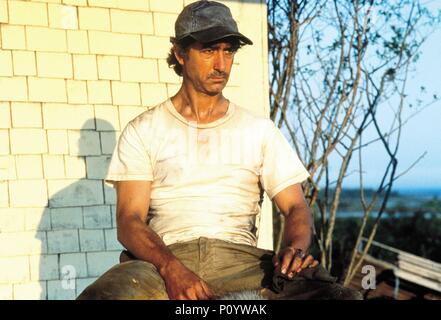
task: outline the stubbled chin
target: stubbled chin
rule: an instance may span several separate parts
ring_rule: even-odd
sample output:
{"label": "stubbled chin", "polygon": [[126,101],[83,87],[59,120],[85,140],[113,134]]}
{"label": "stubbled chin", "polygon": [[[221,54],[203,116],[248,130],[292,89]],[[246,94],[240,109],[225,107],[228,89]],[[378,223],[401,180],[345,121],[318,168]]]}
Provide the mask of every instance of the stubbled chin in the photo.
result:
{"label": "stubbled chin", "polygon": [[222,83],[224,84],[213,85],[206,88],[205,87],[206,94],[213,96],[222,93],[222,92],[226,85],[226,83]]}

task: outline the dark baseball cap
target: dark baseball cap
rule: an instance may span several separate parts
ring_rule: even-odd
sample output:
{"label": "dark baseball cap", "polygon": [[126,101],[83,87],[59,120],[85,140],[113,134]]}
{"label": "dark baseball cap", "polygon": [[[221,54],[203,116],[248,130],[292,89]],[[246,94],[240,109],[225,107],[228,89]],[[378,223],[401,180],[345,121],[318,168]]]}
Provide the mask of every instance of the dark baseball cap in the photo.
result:
{"label": "dark baseball cap", "polygon": [[250,39],[241,34],[238,30],[237,24],[233,18],[229,8],[221,3],[213,1],[202,0],[190,4],[184,7],[183,11],[179,15],[175,23],[175,36],[174,41],[179,42],[185,38],[190,37],[202,43],[208,43],[228,37],[236,37],[244,43],[247,44],[252,45],[253,43]]}

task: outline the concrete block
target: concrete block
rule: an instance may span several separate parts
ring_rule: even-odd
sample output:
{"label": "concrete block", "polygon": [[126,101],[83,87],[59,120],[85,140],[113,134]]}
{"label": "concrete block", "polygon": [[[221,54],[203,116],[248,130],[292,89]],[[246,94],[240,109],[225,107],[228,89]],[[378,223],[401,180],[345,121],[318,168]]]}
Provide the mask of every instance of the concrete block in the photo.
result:
{"label": "concrete block", "polygon": [[79,17],[79,25],[80,29],[87,30],[93,30],[110,31],[110,10],[102,8],[82,7],[78,7]]}
{"label": "concrete block", "polygon": [[88,103],[88,99],[86,81],[67,80],[67,93],[68,103],[71,104],[86,104]]}
{"label": "concrete block", "polygon": [[23,212],[19,209],[13,208],[6,208],[4,209],[0,209],[0,232],[4,233],[13,232],[18,232],[25,231],[25,217]]}
{"label": "concrete block", "polygon": [[90,179],[104,179],[105,176],[107,172],[109,164],[110,164],[111,156],[88,156],[90,157],[86,157],[87,171],[87,178]]}
{"label": "concrete block", "polygon": [[104,234],[102,229],[92,229],[90,230],[79,230],[80,238],[80,245],[81,251],[85,252],[100,251],[104,251],[105,247]]}
{"label": "concrete block", "polygon": [[67,154],[69,153],[68,142],[67,130],[47,130],[47,136],[49,147],[49,153],[55,155],[60,155]]}
{"label": "concrete block", "polygon": [[[46,253],[46,244],[47,244],[45,232],[41,232],[25,231],[27,232],[5,233],[0,233],[0,257],[7,257],[11,260],[13,256],[19,256]],[[26,266],[28,272],[29,270],[29,266],[28,261],[26,256]],[[7,268],[1,268],[2,273]],[[17,267],[20,265],[17,261]]]}
{"label": "concrete block", "polygon": [[125,34],[113,33],[109,32],[95,31],[90,31],[89,34],[90,52],[96,54],[116,55],[142,57],[141,35]]}
{"label": "concrete block", "polygon": [[9,24],[21,25],[48,26],[47,8],[47,4],[43,3],[26,1],[8,1],[9,13]]}
{"label": "concrete block", "polygon": [[43,113],[44,129],[78,129],[76,130],[85,129],[95,129],[94,121],[91,120],[94,119],[94,113],[93,106],[87,105],[78,105],[56,104],[49,104],[45,103],[43,106]]}
{"label": "concrete block", "polygon": [[149,11],[149,1],[147,0],[133,0],[129,1],[119,0],[118,3],[118,8],[123,9],[131,10],[144,11]]}
{"label": "concrete block", "polygon": [[29,75],[33,76],[36,75],[36,68],[35,53],[30,51],[15,51],[15,49],[12,53],[13,59],[13,63],[14,75],[18,76],[23,75]]}
{"label": "concrete block", "polygon": [[116,193],[114,188],[106,185],[105,184],[104,189],[105,203],[108,204],[116,204]]}
{"label": "concrete block", "polygon": [[26,45],[25,30],[24,26],[18,26],[5,24],[1,24],[1,30],[2,49],[26,49]]}
{"label": "concrete block", "polygon": [[133,106],[141,104],[140,93],[140,87],[138,83],[129,83],[114,81],[112,81],[112,89],[113,105],[129,105]]}
{"label": "concrete block", "polygon": [[127,82],[158,82],[158,68],[156,60],[138,58],[120,57],[120,64],[121,80]]}
{"label": "concrete block", "polygon": [[89,48],[87,31],[81,30],[67,30],[67,41],[68,51],[69,53],[88,54],[89,52]]}
{"label": "concrete block", "polygon": [[2,128],[9,129],[11,126],[11,122],[10,103],[8,102],[0,102],[0,128]]}
{"label": "concrete block", "polygon": [[110,87],[110,81],[106,80],[100,80],[98,81],[87,81],[88,95],[88,102],[91,104],[110,104],[112,103],[112,99]]}
{"label": "concrete block", "polygon": [[42,159],[41,155],[16,155],[16,165],[17,175],[18,179],[43,179],[43,170]]}
{"label": "concrete block", "polygon": [[96,124],[97,130],[102,131],[113,131],[120,130],[119,121],[119,116],[118,107],[114,106],[107,105],[101,106],[103,105],[95,105],[95,110]]}
{"label": "concrete block", "polygon": [[25,218],[25,231],[44,231],[51,230],[50,209],[48,208],[22,208]]}
{"label": "concrete block", "polygon": [[[90,6],[95,7],[114,8],[118,8],[120,0],[88,0],[89,7]],[[124,2],[126,2],[125,0]]]}
{"label": "concrete block", "polygon": [[69,143],[70,155],[77,156],[84,156],[99,155],[101,154],[101,150],[99,138],[99,133],[95,131],[87,130],[83,130],[79,131],[68,131]]}
{"label": "concrete block", "polygon": [[98,71],[98,78],[100,79],[113,80],[119,80],[120,78],[119,67],[119,61],[118,57],[114,56],[103,56],[99,55],[98,57],[97,55]]}
{"label": "concrete block", "polygon": [[67,102],[66,85],[64,79],[59,79],[39,78],[33,77],[28,77],[29,93],[29,100],[39,102]]}
{"label": "concrete block", "polygon": [[177,18],[178,14],[166,13],[154,12],[154,23],[155,35],[160,36],[167,36],[169,37],[174,36],[174,25]]}
{"label": "concrete block", "polygon": [[164,101],[168,98],[167,93],[167,87],[165,84],[155,83],[156,84],[152,83],[147,84],[142,82],[141,87],[142,106],[154,106]]}
{"label": "concrete block", "polygon": [[119,259],[120,251],[112,251],[108,252],[95,252],[87,253],[88,273],[90,277],[96,277],[100,276],[109,269],[118,263],[119,263]]}
{"label": "concrete block", "polygon": [[[7,155],[8,156],[0,156],[0,181],[13,180],[15,180],[17,176],[16,177],[15,158],[16,157]],[[2,150],[1,143],[3,138],[2,136],[2,132],[0,129],[0,155]],[[9,155],[9,146],[8,148],[8,152],[5,153]]]}
{"label": "concrete block", "polygon": [[12,64],[13,66],[12,60],[12,56],[11,51],[7,50],[0,50],[0,76],[7,76],[9,77],[13,75],[13,71]]}
{"label": "concrete block", "polygon": [[[13,285],[11,284],[0,284],[0,300],[12,300],[13,298]],[[6,1],[3,1],[5,3],[6,5]],[[0,2],[0,7],[1,5],[1,3],[3,2]]]}
{"label": "concrete block", "polygon": [[169,37],[147,36],[142,36],[143,54],[144,58],[164,59],[167,58],[168,55],[172,46]]}
{"label": "concrete block", "polygon": [[[7,1],[5,0],[0,0],[0,23],[8,23],[8,12]],[[0,295],[0,300],[2,299],[1,296],[1,292]]]}
{"label": "concrete block", "polygon": [[44,175],[45,179],[64,179],[65,177],[64,157],[61,155],[43,155],[43,161]]}
{"label": "concrete block", "polygon": [[[63,266],[66,270],[65,274],[66,272],[67,274],[67,269],[70,265],[71,266],[75,269],[71,270],[74,272],[71,275],[77,278],[87,277],[87,269],[86,254],[84,253],[69,253],[67,254],[61,254],[60,257],[60,270],[63,270]],[[80,236],[81,238],[81,233]]]}
{"label": "concrete block", "polygon": [[20,127],[25,128],[42,128],[42,118],[41,103],[21,103],[15,102],[11,104],[12,118],[12,124],[14,128]]}
{"label": "concrete block", "polygon": [[47,153],[47,146],[46,135],[45,130],[39,129],[11,129],[10,132],[11,146],[11,150],[12,154],[38,154]]}
{"label": "concrete block", "polygon": [[[48,281],[47,286],[48,286],[47,290],[48,294],[48,300],[75,300],[76,296],[75,283],[75,279],[70,279],[66,280],[52,280]],[[72,287],[68,284],[73,283]]]}
{"label": "concrete block", "polygon": [[135,118],[137,116],[146,111],[147,109],[146,107],[126,106],[120,106],[119,109],[120,127],[124,129],[128,122]]}
{"label": "concrete block", "polygon": [[47,297],[46,281],[40,281],[36,282],[32,282],[16,284],[13,285],[14,295],[14,300],[37,300],[46,299]]}
{"label": "concrete block", "polygon": [[152,13],[144,12],[129,11],[117,10],[113,9],[110,11],[111,15],[111,24],[112,32],[128,33],[143,34],[153,34],[153,17]]}
{"label": "concrete block", "polygon": [[100,136],[101,144],[102,154],[107,155],[112,155],[117,141],[117,132],[100,132]]}
{"label": "concrete block", "polygon": [[77,179],[86,178],[86,170],[85,159],[82,157],[63,156],[65,157],[65,172],[66,178],[71,179]]}
{"label": "concrete block", "polygon": [[106,229],[104,230],[105,236],[106,250],[109,251],[117,250],[122,251],[124,248],[121,244],[117,239],[117,229],[115,228],[111,229]]}
{"label": "concrete block", "polygon": [[27,101],[28,99],[27,88],[26,77],[0,77],[0,88],[3,88],[0,91],[0,101]]}
{"label": "concrete block", "polygon": [[54,208],[50,209],[51,215],[52,230],[63,229],[78,229],[83,227],[83,223],[82,210],[80,207],[68,207],[64,208]]}
{"label": "concrete block", "polygon": [[83,214],[84,226],[86,229],[109,228],[111,227],[111,215],[110,206],[106,205],[104,206],[95,206],[87,207],[83,208]]}
{"label": "concrete block", "polygon": [[170,83],[177,84],[181,82],[181,77],[178,76],[173,69],[169,67],[165,59],[160,59],[158,60],[159,72],[159,76],[160,82],[165,83]]}
{"label": "concrete block", "polygon": [[59,230],[47,231],[48,253],[70,253],[79,252],[79,247],[78,230],[75,229],[71,230],[65,229],[67,230]]}
{"label": "concrete block", "polygon": [[37,67],[37,72],[39,77],[57,78],[70,79],[73,77],[72,66],[72,58],[70,54],[64,53],[38,52],[36,53]]}
{"label": "concrete block", "polygon": [[50,255],[47,254],[43,255],[35,255],[29,256],[30,264],[30,268],[31,280],[33,281],[52,280],[59,279],[59,272],[58,255],[54,254]]}
{"label": "concrete block", "polygon": [[93,277],[91,278],[81,278],[77,279],[76,284],[76,295],[78,296],[90,285],[97,280],[97,277]]}
{"label": "concrete block", "polygon": [[30,277],[29,266],[29,259],[26,255],[21,257],[0,257],[0,270],[3,270],[0,274],[0,283],[4,283],[23,282],[29,281]]}
{"label": "concrete block", "polygon": [[74,71],[74,78],[78,80],[98,80],[97,72],[96,55],[73,55]]}
{"label": "concrete block", "polygon": [[161,0],[150,0],[150,7],[151,11],[158,12],[179,13],[181,12],[184,6],[183,4],[183,0],[169,0],[165,1]]}
{"label": "concrete block", "polygon": [[112,228],[117,228],[116,213],[117,210],[116,205],[111,205],[111,209],[112,223]]}
{"label": "concrete block", "polygon": [[50,198],[49,202],[51,208],[81,206],[100,205],[104,203],[103,198],[102,181],[96,180],[48,180],[48,186]]}
{"label": "concrete block", "polygon": [[51,28],[70,29],[77,29],[78,27],[77,11],[76,7],[72,6],[63,5],[55,4],[48,4],[49,21],[49,25]]}
{"label": "concrete block", "polygon": [[48,201],[47,191],[46,186],[45,180],[15,180],[13,181],[9,181],[9,185],[10,203],[12,207],[43,207],[47,205]]}
{"label": "concrete block", "polygon": [[[10,152],[10,146],[9,135],[9,131],[7,130],[0,130],[0,155],[8,155]],[[4,163],[4,160],[3,161]]]}
{"label": "concrete block", "polygon": [[62,0],[63,4],[77,6],[87,6],[88,4],[87,5],[87,0]]}
{"label": "concrete block", "polygon": [[44,28],[45,27],[26,27],[26,33],[27,49],[33,51],[63,52],[67,52],[67,45],[66,32],[65,30]]}
{"label": "concrete block", "polygon": [[[2,181],[0,178],[0,208],[5,208],[9,207],[9,199],[8,182],[6,181]],[[0,177],[2,176],[1,169],[0,170]]]}
{"label": "concrete block", "polygon": [[168,83],[166,84],[167,88],[167,93],[168,97],[172,97],[173,96],[180,90],[181,86],[181,84],[174,84]]}

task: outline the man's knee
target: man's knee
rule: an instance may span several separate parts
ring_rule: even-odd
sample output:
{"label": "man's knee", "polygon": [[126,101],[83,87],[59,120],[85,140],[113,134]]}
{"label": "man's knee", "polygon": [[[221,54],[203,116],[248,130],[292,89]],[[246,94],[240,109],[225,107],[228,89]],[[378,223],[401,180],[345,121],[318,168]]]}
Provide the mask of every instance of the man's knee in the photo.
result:
{"label": "man's knee", "polygon": [[115,266],[108,271],[90,285],[78,296],[77,300],[117,300],[148,299],[167,299],[167,295],[162,278],[160,277],[155,268],[150,265],[149,263],[137,260],[124,263]]}

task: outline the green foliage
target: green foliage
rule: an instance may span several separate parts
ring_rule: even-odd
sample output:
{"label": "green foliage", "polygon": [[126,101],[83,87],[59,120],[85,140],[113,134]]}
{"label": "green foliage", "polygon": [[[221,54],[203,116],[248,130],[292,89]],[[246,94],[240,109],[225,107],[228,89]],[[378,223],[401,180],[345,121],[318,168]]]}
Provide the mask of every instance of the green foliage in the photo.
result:
{"label": "green foliage", "polygon": [[[434,261],[441,262],[441,218],[440,214],[432,213],[428,214],[420,211],[409,217],[398,217],[394,216],[386,217],[380,223],[375,241],[397,248]],[[349,263],[349,258],[361,221],[356,218],[339,218],[337,222],[333,242],[333,268],[332,273],[337,276],[341,276],[345,266]],[[386,261],[391,258],[385,251],[372,247],[369,253],[375,257]],[[368,231],[372,225],[372,220],[368,225]]]}

